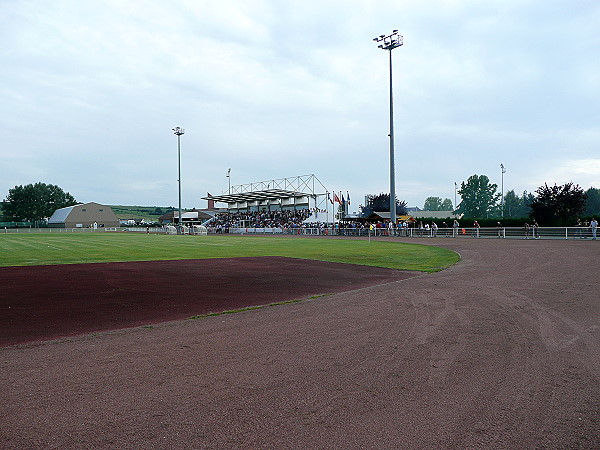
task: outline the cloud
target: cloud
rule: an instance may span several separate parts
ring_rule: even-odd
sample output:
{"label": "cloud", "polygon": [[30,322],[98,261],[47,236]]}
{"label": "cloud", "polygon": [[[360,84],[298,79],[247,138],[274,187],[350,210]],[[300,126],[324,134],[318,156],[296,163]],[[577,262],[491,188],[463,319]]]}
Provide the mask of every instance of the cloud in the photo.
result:
{"label": "cloud", "polygon": [[[227,188],[226,169],[231,166],[235,184],[314,172],[330,190],[349,190],[354,199],[388,190],[388,53],[378,49],[371,38],[398,28],[406,44],[393,52],[398,197],[418,206],[430,195],[453,198],[453,184],[475,173],[486,174],[499,185],[499,163],[508,167],[505,185],[518,191],[534,189],[545,181],[571,178],[583,186],[600,178],[568,162],[593,160],[600,144],[598,105],[600,90],[598,58],[600,6],[593,2],[569,3],[553,0],[545,3],[517,0],[484,2],[464,0],[422,2],[350,0],[315,1],[235,0],[227,2],[180,0],[172,2],[111,0],[100,3],[63,0],[48,2],[34,0],[4,4],[0,80],[2,134],[0,192],[17,185],[38,180],[60,185],[80,199],[105,203],[173,204],[177,198],[176,140],[170,129],[178,125],[188,130],[182,138],[183,192],[187,206],[200,206],[197,199],[208,191],[215,194]],[[18,151],[19,158],[6,157]]]}
{"label": "cloud", "polygon": [[600,187],[600,159],[594,158],[571,160],[565,160],[553,165],[553,167],[547,170],[538,180],[540,186],[545,183],[550,184],[563,184],[569,182],[573,182],[580,185],[584,189],[591,187]]}

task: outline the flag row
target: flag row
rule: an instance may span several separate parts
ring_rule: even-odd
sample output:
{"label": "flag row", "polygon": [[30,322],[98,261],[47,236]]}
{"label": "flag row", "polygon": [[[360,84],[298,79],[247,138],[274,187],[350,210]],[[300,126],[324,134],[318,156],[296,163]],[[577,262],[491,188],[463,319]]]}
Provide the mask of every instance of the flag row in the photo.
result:
{"label": "flag row", "polygon": [[330,193],[327,193],[327,196],[330,203],[333,204],[336,202],[342,205],[346,204],[350,205],[350,195],[348,191],[346,197],[343,196],[342,191],[339,191],[339,197],[337,193],[333,192],[333,197],[331,197]]}

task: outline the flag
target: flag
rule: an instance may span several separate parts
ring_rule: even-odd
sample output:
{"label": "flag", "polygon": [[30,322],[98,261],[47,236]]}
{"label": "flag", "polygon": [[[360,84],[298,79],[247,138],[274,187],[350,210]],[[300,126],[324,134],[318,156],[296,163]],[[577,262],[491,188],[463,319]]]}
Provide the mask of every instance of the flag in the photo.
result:
{"label": "flag", "polygon": [[347,193],[347,203],[348,205],[352,204],[350,202],[350,196],[348,190]]}
{"label": "flag", "polygon": [[340,198],[338,197],[336,193],[334,193],[334,201],[339,203],[341,204]]}
{"label": "flag", "polygon": [[341,194],[341,200],[342,204],[345,204],[346,202],[344,198],[343,194]]}
{"label": "flag", "polygon": [[330,194],[328,192],[327,194],[327,198],[333,206],[334,202],[331,198]]}

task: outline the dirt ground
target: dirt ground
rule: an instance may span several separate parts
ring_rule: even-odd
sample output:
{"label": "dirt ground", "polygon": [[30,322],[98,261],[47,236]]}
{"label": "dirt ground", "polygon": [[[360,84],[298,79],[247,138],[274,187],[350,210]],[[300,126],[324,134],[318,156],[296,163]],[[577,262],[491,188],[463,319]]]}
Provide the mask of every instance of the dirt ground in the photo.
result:
{"label": "dirt ground", "polygon": [[258,257],[254,258],[228,258],[201,260],[186,260],[19,267],[0,268],[0,286],[4,287],[0,295],[0,346],[43,340],[183,319],[199,315],[304,298],[314,295],[336,293],[408,278],[417,274],[389,269],[279,257]]}
{"label": "dirt ground", "polygon": [[453,239],[437,238],[408,241],[444,246],[460,253],[463,261],[444,271],[371,286],[291,304],[195,320],[173,321],[150,328],[133,328],[0,349],[2,402],[0,408],[0,448],[549,448],[598,448],[600,440],[600,304],[598,297],[598,265],[600,246],[596,242]]}

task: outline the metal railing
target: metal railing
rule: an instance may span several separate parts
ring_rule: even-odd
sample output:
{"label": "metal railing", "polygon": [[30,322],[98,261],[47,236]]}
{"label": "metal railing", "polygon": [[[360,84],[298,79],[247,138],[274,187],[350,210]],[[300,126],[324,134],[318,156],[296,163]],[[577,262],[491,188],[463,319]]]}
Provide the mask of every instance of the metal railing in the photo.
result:
{"label": "metal railing", "polygon": [[[5,233],[19,234],[40,233],[98,233],[109,232],[132,231],[142,231],[146,232],[146,227],[100,227],[95,229],[87,227],[77,227],[75,228],[10,228],[0,229],[0,234]],[[154,233],[165,233],[165,228],[152,228],[151,226],[150,231]]]}
{"label": "metal railing", "polygon": [[436,229],[416,228],[398,228],[394,229],[378,228],[371,230],[367,228],[307,228],[303,227],[283,228],[236,228],[220,229],[208,227],[209,234],[249,234],[272,235],[301,235],[375,237],[441,238],[489,238],[512,239],[594,239],[593,230],[588,227],[551,227],[525,228],[521,227],[459,228],[440,228]]}
{"label": "metal railing", "polygon": [[[416,228],[399,228],[395,229],[379,228],[344,228],[324,227],[318,228],[302,227],[280,228],[225,228],[207,227],[208,234],[293,235],[308,236],[342,236],[365,237],[396,237],[419,238],[482,238],[513,239],[550,239],[595,240],[596,232],[590,227],[552,227],[526,228],[521,227],[483,228],[440,228],[436,229]],[[125,231],[130,232],[160,234],[166,234],[168,231],[166,227],[103,227],[98,229],[90,228],[8,228],[0,229],[0,234],[9,233],[86,233],[119,232]],[[195,230],[184,234],[201,234]]]}

